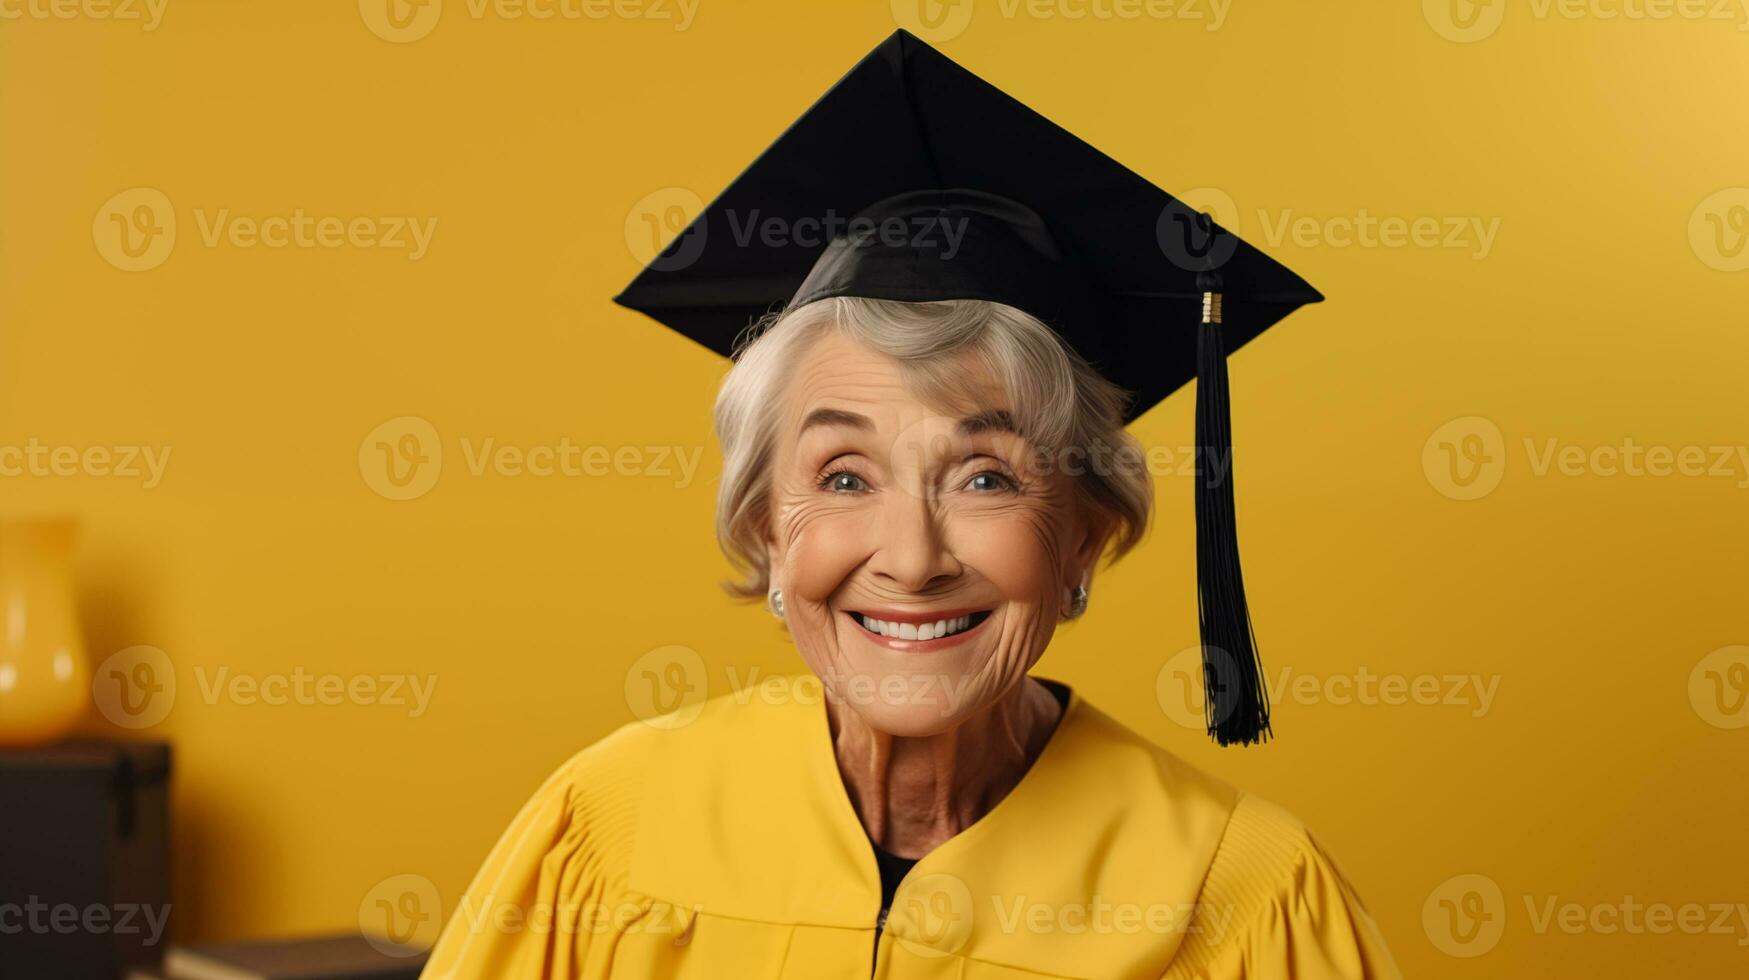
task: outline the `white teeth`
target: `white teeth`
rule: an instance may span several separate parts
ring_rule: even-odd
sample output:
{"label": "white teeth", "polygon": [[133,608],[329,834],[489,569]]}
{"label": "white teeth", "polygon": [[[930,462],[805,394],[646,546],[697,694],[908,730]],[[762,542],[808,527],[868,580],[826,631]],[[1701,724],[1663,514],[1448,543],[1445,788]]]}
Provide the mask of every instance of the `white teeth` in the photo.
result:
{"label": "white teeth", "polygon": [[932,623],[917,624],[883,621],[861,614],[856,614],[864,627],[877,634],[899,639],[923,641],[951,635],[969,629],[971,618],[970,614],[949,619],[938,620]]}

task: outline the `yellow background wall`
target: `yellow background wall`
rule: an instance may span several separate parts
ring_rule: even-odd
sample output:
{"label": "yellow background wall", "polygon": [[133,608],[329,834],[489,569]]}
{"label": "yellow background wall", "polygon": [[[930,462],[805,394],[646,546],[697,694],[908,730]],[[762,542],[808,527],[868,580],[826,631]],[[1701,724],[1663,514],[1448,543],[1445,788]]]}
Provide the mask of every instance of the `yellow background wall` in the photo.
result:
{"label": "yellow background wall", "polygon": [[[1192,194],[1329,295],[1233,358],[1247,570],[1277,701],[1278,741],[1262,750],[1218,751],[1185,726],[1173,656],[1195,642],[1189,479],[1167,456],[1190,442],[1191,397],[1184,391],[1134,427],[1161,461],[1159,522],[1148,545],[1097,581],[1090,616],[1056,641],[1041,665],[1137,729],[1299,813],[1342,860],[1412,977],[1727,976],[1749,962],[1749,912],[1714,931],[1609,928],[1622,907],[1749,903],[1748,461],[1748,340],[1749,34],[1738,6],[1246,2],[1147,7],[1081,0],[1041,5],[757,2],[627,5],[608,17],[508,17],[518,6],[425,5],[397,30],[380,4],[169,0],[156,21],[8,0],[0,33],[0,446],[143,447],[168,458],[160,479],[16,468],[0,479],[0,515],[73,511],[85,522],[77,573],[91,661],[153,659],[177,685],[140,734],[175,740],[176,935],[188,940],[354,928],[376,897],[412,882],[451,903],[517,806],[556,763],[640,711],[635,663],[657,647],[688,647],[712,694],[799,662],[764,612],[725,601],[710,525],[717,460],[706,422],[721,361],[608,300],[648,256],[647,227],[712,196],[856,59],[900,23],[1167,189]],[[364,242],[273,248],[208,236],[215,221],[296,215],[313,219],[411,217],[436,226],[424,254]],[[435,684],[424,711],[369,696],[269,705],[216,682],[400,676]],[[156,268],[125,272],[111,213],[133,216],[132,188],[155,189],[176,216],[174,245]],[[604,476],[537,476],[470,460],[492,446],[631,448]],[[375,444],[423,434],[434,485],[402,501]],[[1439,241],[1350,240],[1362,217],[1436,220]],[[677,447],[700,461],[691,479],[645,447]],[[94,710],[89,729],[131,734]]]}

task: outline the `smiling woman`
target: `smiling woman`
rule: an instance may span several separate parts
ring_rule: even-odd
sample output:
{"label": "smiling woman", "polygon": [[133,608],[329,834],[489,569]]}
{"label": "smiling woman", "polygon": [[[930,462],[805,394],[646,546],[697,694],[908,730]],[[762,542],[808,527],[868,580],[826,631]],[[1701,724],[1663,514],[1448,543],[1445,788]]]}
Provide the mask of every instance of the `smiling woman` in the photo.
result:
{"label": "smiling woman", "polygon": [[[1063,683],[1029,675],[1062,623],[1087,612],[1097,562],[1133,549],[1149,524],[1152,484],[1125,423],[1178,386],[1197,362],[1200,452],[1226,455],[1225,371],[1220,277],[1174,265],[1155,240],[1156,227],[1187,227],[1183,206],[901,33],[859,66],[694,224],[731,223],[737,209],[783,205],[791,221],[852,206],[866,229],[923,219],[956,229],[952,255],[904,236],[842,234],[820,251],[774,235],[759,246],[688,230],[619,299],[736,358],[718,396],[714,423],[725,457],[716,524],[721,545],[742,574],[732,593],[768,602],[811,672],[777,698],[718,698],[678,714],[630,725],[577,755],[535,794],[492,852],[432,953],[429,977],[904,977],[991,980],[1026,977],[1363,978],[1398,975],[1374,922],[1332,860],[1292,816],[1195,769],[1106,716]],[[1228,468],[1199,484],[1197,532],[1210,733],[1224,744],[1259,742],[1270,734],[1238,569]],[[1245,339],[1317,295],[1296,276],[1234,239],[1199,248],[1199,266],[1217,265],[1248,294],[1226,325]],[[1156,325],[1201,308],[1195,343]],[[901,122],[894,140],[855,141],[855,127]],[[1084,188],[1071,199],[1050,200],[1056,182]],[[787,296],[782,314],[747,321]]]}
{"label": "smiling woman", "polygon": [[1362,977],[1395,975],[1375,926],[1331,861],[1293,818],[1194,769],[1106,717],[1062,684],[1028,675],[1061,622],[1084,613],[1096,559],[1132,546],[1147,521],[1150,483],[1139,464],[1071,471],[1052,463],[1068,439],[1109,440],[1116,460],[1137,458],[1122,424],[1122,395],[1028,313],[985,300],[915,303],[832,297],[770,320],[744,350],[719,395],[716,419],[727,462],[719,497],[721,541],[748,576],[732,590],[771,601],[825,697],[796,681],[778,698],[711,700],[697,718],[633,724],[577,756],[537,793],[488,860],[436,948],[428,976],[655,977],[734,967],[735,976],[853,976],[874,956],[876,976]]}
{"label": "smiling woman", "polygon": [[[1089,589],[1094,563],[1114,535],[1118,555],[1135,544],[1147,523],[1151,487],[1134,440],[1121,428],[1125,395],[1062,345],[1048,326],[1018,309],[981,300],[917,304],[839,296],[804,305],[776,321],[744,349],[717,402],[717,428],[726,462],[719,507],[719,533],[730,556],[749,574],[734,590],[745,597],[781,593],[786,622],[805,661],[835,694],[847,677],[902,696],[859,700],[857,713],[885,732],[922,736],[955,729],[967,719],[996,708],[1002,694],[1045,709],[1041,717],[1055,720],[1050,700],[1018,683],[1043,652],[1053,627]],[[1116,466],[1088,467],[1076,477],[1059,464],[1064,448],[1111,445]],[[901,845],[901,852],[926,850],[953,832],[941,826]]]}

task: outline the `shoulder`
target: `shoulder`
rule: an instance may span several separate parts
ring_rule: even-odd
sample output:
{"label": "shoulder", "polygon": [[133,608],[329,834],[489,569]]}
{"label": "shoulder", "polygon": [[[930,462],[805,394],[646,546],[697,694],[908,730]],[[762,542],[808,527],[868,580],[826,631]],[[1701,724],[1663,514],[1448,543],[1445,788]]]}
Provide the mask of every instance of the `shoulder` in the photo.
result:
{"label": "shoulder", "polygon": [[563,794],[578,801],[587,798],[607,803],[613,802],[630,803],[636,800],[643,764],[656,748],[654,742],[662,733],[645,721],[633,721],[623,725],[575,752],[553,770],[535,795]]}
{"label": "shoulder", "polygon": [[[1074,706],[1067,743],[1061,751],[1071,757],[1071,768],[1085,791],[1109,797],[1145,824],[1156,813],[1179,822],[1192,817],[1211,854],[1242,793],[1233,786],[1138,733],[1082,699]],[[1165,832],[1171,828],[1153,827],[1153,832]]]}
{"label": "shoulder", "polygon": [[749,739],[770,734],[771,725],[758,700],[733,693],[687,704],[676,710],[626,723],[562,761],[532,795],[504,838],[527,848],[588,847],[593,864],[607,872],[622,872],[630,859],[643,813],[650,807],[672,804],[676,787],[699,787],[729,757],[742,753]]}
{"label": "shoulder", "polygon": [[597,882],[615,891],[623,884],[633,848],[650,754],[660,733],[640,721],[624,725],[577,752],[558,765],[532,793],[503,832],[478,874],[471,892],[487,886],[487,894],[522,891],[522,887],[502,888],[500,883],[523,885],[536,881],[555,863],[588,866]]}
{"label": "shoulder", "polygon": [[586,958],[592,942],[606,931],[639,931],[653,935],[678,926],[664,918],[674,910],[636,891],[629,882],[658,752],[672,733],[663,730],[658,718],[624,725],[567,758],[528,797],[481,864],[431,952],[425,976],[529,976],[572,975],[552,964]]}
{"label": "shoulder", "polygon": [[[1290,976],[1307,980],[1355,980],[1400,977],[1375,924],[1359,895],[1314,833],[1294,814],[1262,797],[1240,790],[1084,703],[1077,727],[1077,766],[1092,785],[1122,786],[1126,817],[1139,821],[1154,841],[1174,840],[1175,860],[1160,864],[1165,873],[1182,861],[1200,872],[1186,895],[1195,897],[1183,912],[1184,934],[1166,976],[1175,980],[1226,980],[1233,977]],[[1169,873],[1163,874],[1159,891],[1176,895]],[[1147,867],[1151,858],[1136,850],[1136,863]]]}
{"label": "shoulder", "polygon": [[558,766],[535,794],[535,800],[564,799],[575,809],[587,810],[602,806],[608,813],[635,806],[643,794],[650,767],[697,746],[719,744],[755,720],[755,713],[744,709],[749,698],[731,693],[693,702],[678,709],[628,722],[578,751]]}
{"label": "shoulder", "polygon": [[1322,851],[1309,828],[1299,818],[1276,804],[1251,793],[1241,793],[1232,811],[1205,882],[1202,898],[1231,908],[1236,914],[1257,908],[1285,890],[1292,891],[1309,884],[1312,873],[1335,872],[1334,866]]}
{"label": "shoulder", "polygon": [[1125,792],[1132,806],[1138,797],[1161,796],[1176,809],[1200,803],[1217,819],[1209,869],[1210,883],[1224,887],[1229,876],[1235,884],[1263,877],[1273,880],[1288,876],[1321,853],[1307,826],[1285,809],[1261,797],[1242,790],[1137,733],[1085,702],[1080,727],[1088,752],[1087,768],[1096,770],[1098,780],[1122,775]]}
{"label": "shoulder", "polygon": [[1263,798],[1241,792],[1233,808],[1198,897],[1187,934],[1169,977],[1218,979],[1238,975],[1283,975],[1314,978],[1400,977],[1377,926],[1352,884],[1306,824],[1287,810]]}

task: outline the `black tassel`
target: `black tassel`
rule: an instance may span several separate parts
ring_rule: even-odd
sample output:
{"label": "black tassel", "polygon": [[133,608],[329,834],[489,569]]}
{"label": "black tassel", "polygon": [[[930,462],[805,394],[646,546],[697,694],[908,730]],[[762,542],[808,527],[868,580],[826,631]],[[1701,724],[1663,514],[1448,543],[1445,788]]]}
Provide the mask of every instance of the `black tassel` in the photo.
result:
{"label": "black tassel", "polygon": [[1244,591],[1238,548],[1234,499],[1230,403],[1226,354],[1221,325],[1222,282],[1218,273],[1207,271],[1197,274],[1197,290],[1203,294],[1203,313],[1197,341],[1198,374],[1195,425],[1198,454],[1198,476],[1195,493],[1198,594],[1208,732],[1222,746],[1265,741],[1271,735],[1268,700]]}

